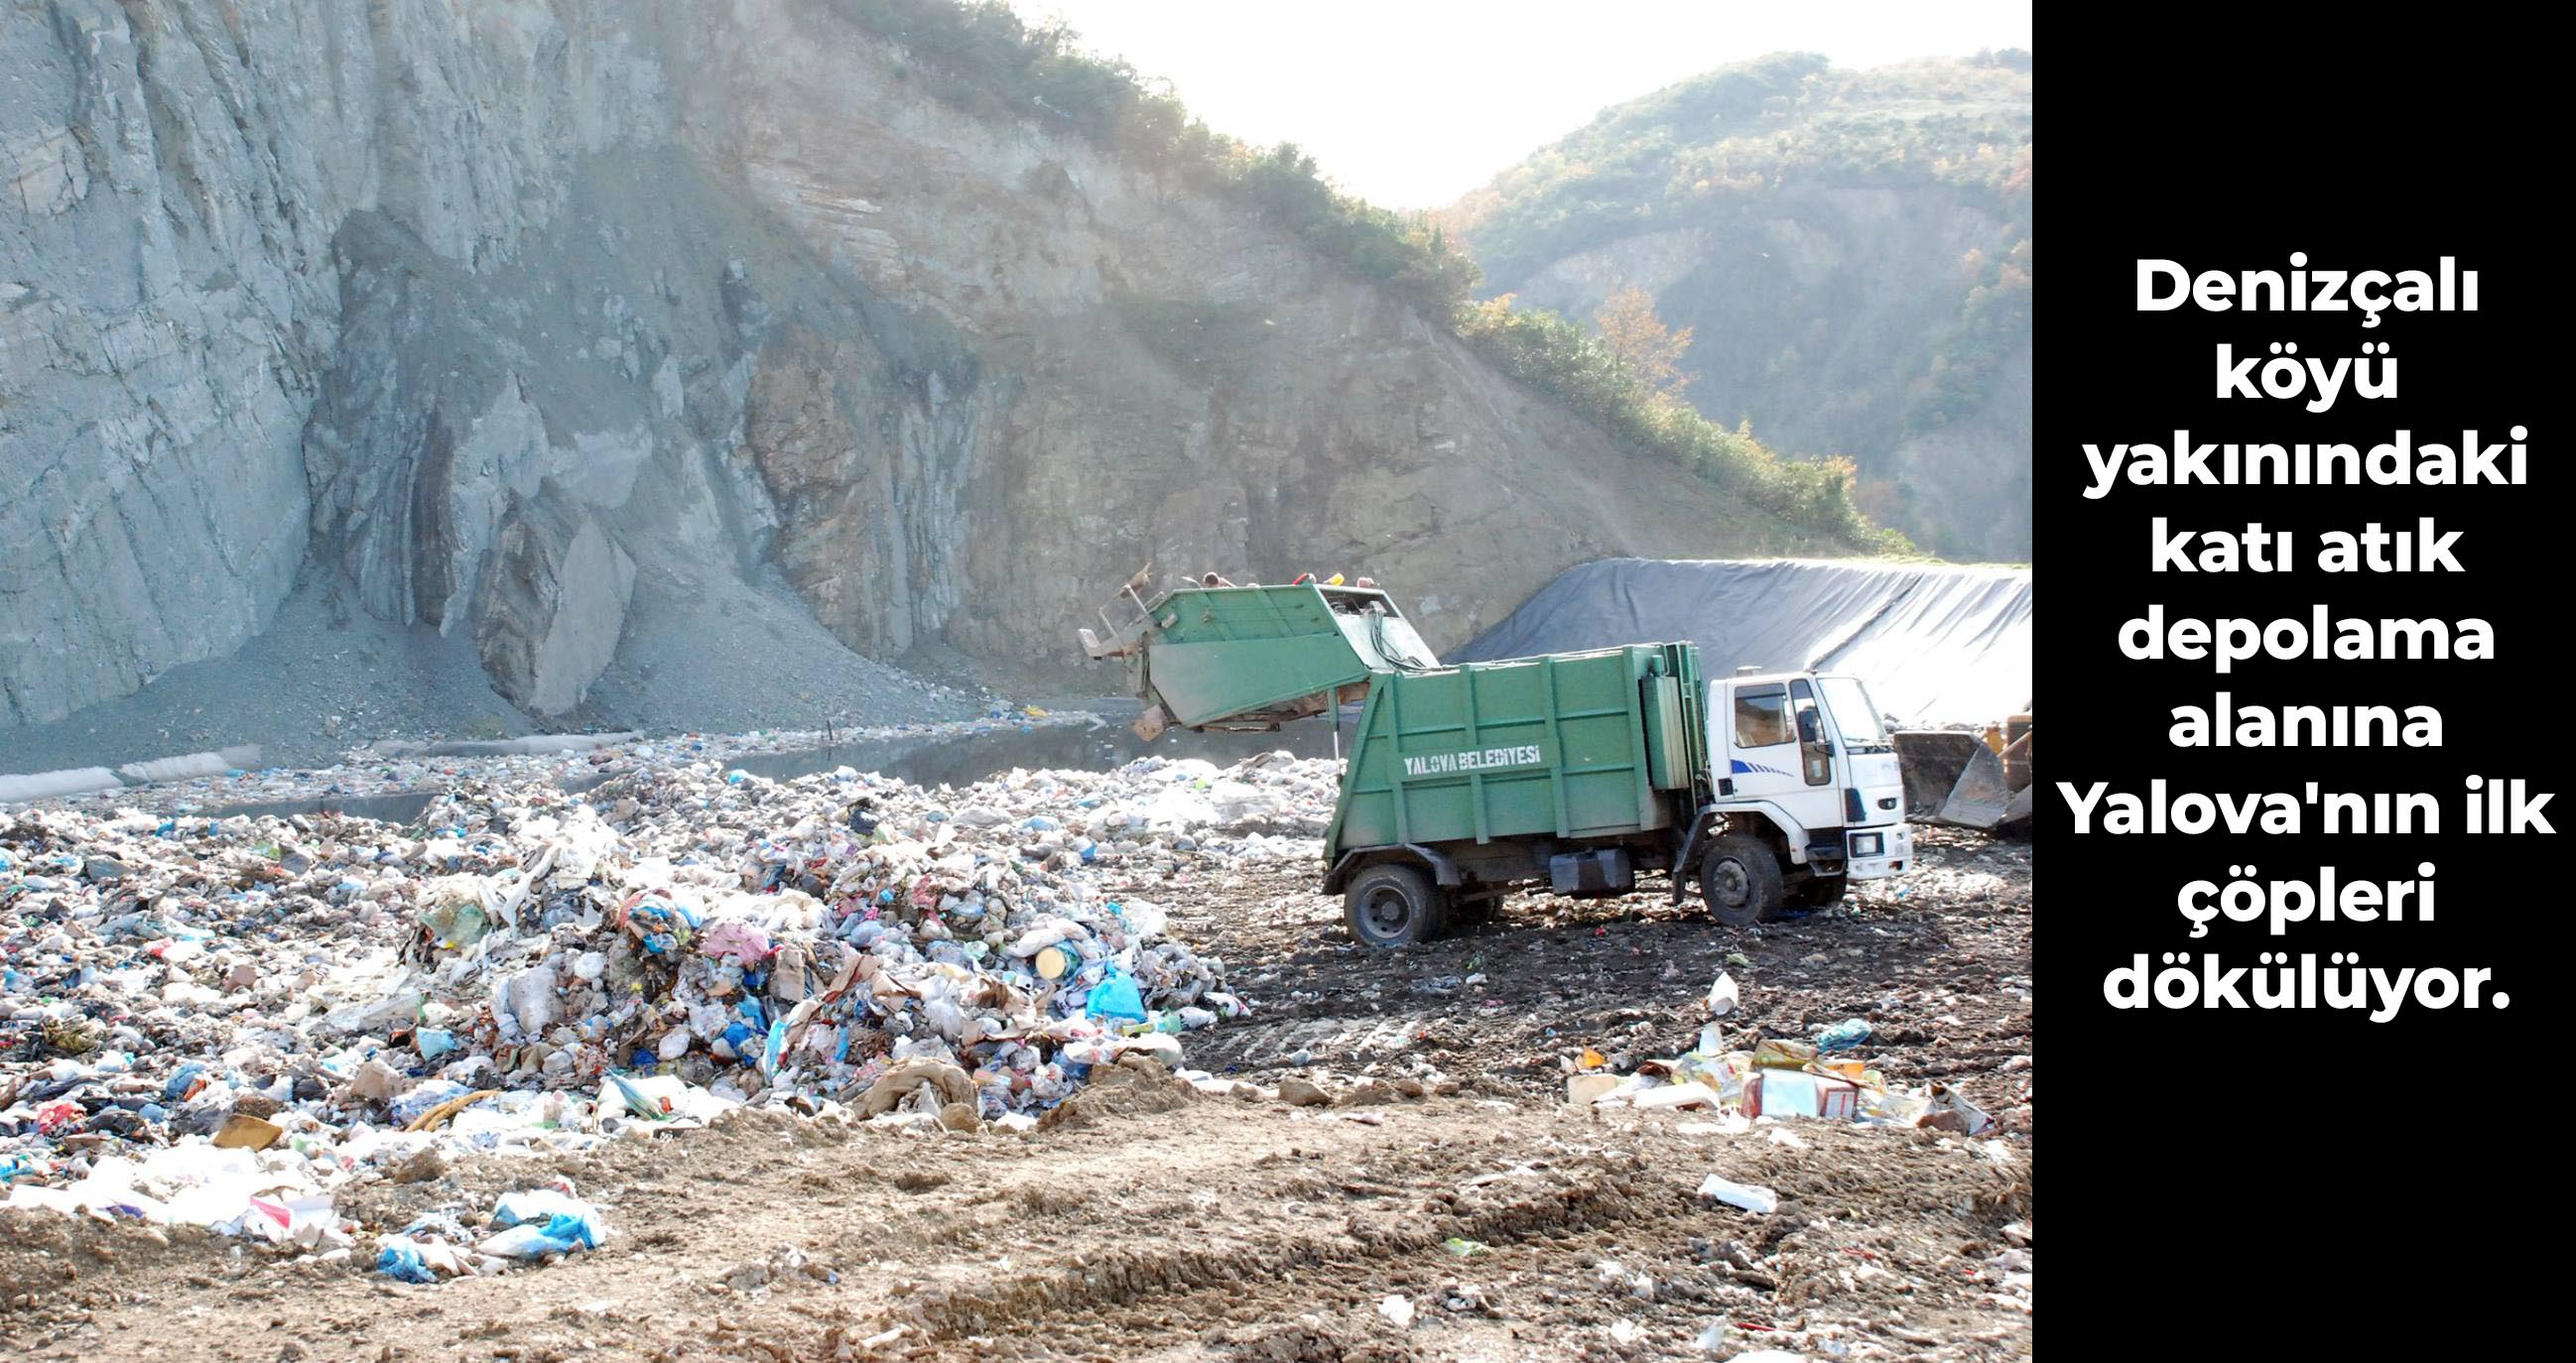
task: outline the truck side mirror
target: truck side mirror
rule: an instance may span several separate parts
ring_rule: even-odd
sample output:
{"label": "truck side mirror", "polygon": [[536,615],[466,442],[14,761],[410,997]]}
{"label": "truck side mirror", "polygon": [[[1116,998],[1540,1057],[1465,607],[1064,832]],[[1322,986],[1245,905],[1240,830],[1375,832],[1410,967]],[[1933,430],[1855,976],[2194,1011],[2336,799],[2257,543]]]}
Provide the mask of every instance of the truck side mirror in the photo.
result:
{"label": "truck side mirror", "polygon": [[1799,739],[1802,744],[1814,744],[1821,741],[1820,727],[1816,712],[1811,709],[1804,709],[1797,712],[1796,723]]}

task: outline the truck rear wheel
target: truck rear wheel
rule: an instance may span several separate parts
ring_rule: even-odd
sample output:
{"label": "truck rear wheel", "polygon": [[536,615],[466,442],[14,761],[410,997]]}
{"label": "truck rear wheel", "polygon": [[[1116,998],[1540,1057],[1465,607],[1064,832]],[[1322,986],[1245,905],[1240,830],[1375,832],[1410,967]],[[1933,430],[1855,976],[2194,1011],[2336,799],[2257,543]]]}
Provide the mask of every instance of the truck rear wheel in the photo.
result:
{"label": "truck rear wheel", "polygon": [[1700,890],[1713,917],[1725,926],[1748,927],[1775,914],[1784,899],[1783,873],[1776,855],[1758,839],[1739,833],[1720,836],[1709,849],[1700,867]]}
{"label": "truck rear wheel", "polygon": [[1446,927],[1447,901],[1426,873],[1413,866],[1389,863],[1366,868],[1353,877],[1345,894],[1346,921],[1355,940],[1371,948],[1386,949],[1423,942],[1439,937]]}

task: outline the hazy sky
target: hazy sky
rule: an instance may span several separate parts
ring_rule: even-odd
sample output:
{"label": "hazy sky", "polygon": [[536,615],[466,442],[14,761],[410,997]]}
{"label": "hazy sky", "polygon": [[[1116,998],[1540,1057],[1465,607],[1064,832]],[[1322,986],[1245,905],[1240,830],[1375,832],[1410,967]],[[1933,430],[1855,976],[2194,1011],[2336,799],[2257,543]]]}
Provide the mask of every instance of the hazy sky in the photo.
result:
{"label": "hazy sky", "polygon": [[1927,55],[1965,55],[1986,47],[2032,47],[2031,0],[1308,0],[1011,0],[1032,19],[1062,15],[1094,50],[1126,57],[1144,77],[1168,77],[1185,103],[1214,129],[1256,143],[1295,141],[1342,187],[1393,209],[1440,207],[1615,103],[1733,61],[1785,49],[1823,52],[1840,65],[1870,66]]}

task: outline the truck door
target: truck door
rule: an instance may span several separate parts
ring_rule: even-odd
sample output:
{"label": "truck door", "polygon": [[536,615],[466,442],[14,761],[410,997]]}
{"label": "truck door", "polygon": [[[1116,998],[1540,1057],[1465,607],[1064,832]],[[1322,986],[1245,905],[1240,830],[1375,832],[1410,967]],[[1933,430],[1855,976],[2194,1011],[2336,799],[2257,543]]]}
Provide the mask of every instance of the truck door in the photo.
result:
{"label": "truck door", "polygon": [[1816,684],[1848,760],[1844,783],[1856,793],[1861,813],[1858,823],[1876,825],[1903,821],[1903,778],[1892,743],[1870,696],[1859,679],[1846,676],[1819,676]]}
{"label": "truck door", "polygon": [[1813,714],[1813,698],[1794,699],[1786,682],[1755,682],[1726,685],[1727,705],[1713,708],[1724,717],[1725,762],[1722,775],[1732,783],[1732,795],[1739,799],[1768,799],[1785,804],[1801,804],[1809,791],[1831,785],[1831,760],[1813,761],[1819,745],[1801,742],[1801,728],[1801,710]]}

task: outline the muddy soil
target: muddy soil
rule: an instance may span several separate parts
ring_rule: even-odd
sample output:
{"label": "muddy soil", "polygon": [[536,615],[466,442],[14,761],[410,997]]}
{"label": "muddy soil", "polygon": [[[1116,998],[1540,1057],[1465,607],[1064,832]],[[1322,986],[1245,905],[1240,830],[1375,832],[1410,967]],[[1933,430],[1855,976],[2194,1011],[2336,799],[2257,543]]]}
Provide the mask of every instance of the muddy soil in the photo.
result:
{"label": "muddy soil", "polygon": [[[15,1359],[931,1359],[1240,1360],[1244,1363],[1713,1358],[1775,1347],[1814,1359],[2009,1359],[2030,1353],[2030,847],[1933,832],[1919,876],[1859,893],[1839,909],[1736,932],[1642,894],[1607,901],[1518,900],[1448,941],[1381,956],[1354,948],[1302,864],[1130,886],[1173,909],[1176,932],[1226,957],[1259,1015],[1188,1037],[1190,1063],[1268,1087],[1299,1075],[1339,1096],[1323,1108],[1204,1094],[1143,1064],[1104,1075],[1030,1135],[865,1129],[761,1114],[555,1160],[473,1158],[342,1193],[341,1209],[380,1230],[433,1210],[483,1211],[498,1192],[565,1178],[603,1206],[616,1237],[602,1249],[506,1276],[409,1287],[344,1264],[301,1262],[211,1236],[13,1212],[0,1219],[0,1354]],[[1867,1053],[1893,1084],[1951,1083],[2003,1122],[1993,1138],[1793,1120],[1733,1132],[1704,1112],[1617,1113],[1563,1106],[1564,1063],[1590,1046],[1617,1067],[1691,1046],[1708,982],[1723,967],[1743,986],[1729,1036],[1803,1035],[1855,1015],[1874,1024]],[[1694,1190],[1712,1172],[1779,1193],[1770,1216],[1702,1202]]]}

